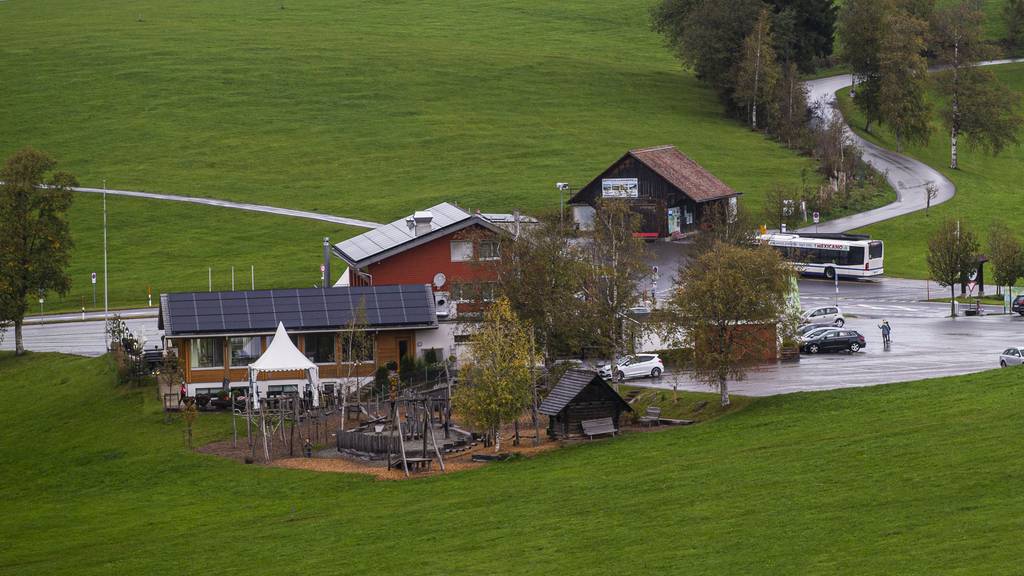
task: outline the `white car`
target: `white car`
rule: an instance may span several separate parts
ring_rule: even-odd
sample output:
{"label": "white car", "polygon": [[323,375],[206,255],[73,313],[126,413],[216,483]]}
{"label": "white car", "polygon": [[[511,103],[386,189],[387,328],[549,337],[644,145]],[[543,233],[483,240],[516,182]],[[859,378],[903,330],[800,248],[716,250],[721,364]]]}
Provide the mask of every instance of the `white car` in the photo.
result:
{"label": "white car", "polygon": [[[629,378],[645,377],[649,376],[655,378],[659,377],[664,371],[664,366],[662,361],[657,354],[638,354],[620,359],[616,364],[616,371],[614,375],[616,380],[623,380]],[[612,378],[611,365],[605,364],[598,367],[598,373],[603,377],[608,379]]]}
{"label": "white car", "polygon": [[1000,355],[1000,361],[999,363],[1001,367],[1014,366],[1024,364],[1024,347],[1012,347],[1003,351]]}
{"label": "white car", "polygon": [[804,324],[827,325],[842,327],[845,323],[845,319],[840,309],[835,306],[827,306],[807,310],[803,315],[802,320]]}

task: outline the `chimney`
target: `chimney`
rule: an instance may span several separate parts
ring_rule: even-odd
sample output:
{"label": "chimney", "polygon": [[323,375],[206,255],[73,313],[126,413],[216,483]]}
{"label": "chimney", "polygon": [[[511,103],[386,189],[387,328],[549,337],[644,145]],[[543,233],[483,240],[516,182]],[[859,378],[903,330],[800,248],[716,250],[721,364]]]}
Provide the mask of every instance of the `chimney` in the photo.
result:
{"label": "chimney", "polygon": [[428,211],[418,211],[413,214],[414,228],[414,235],[418,237],[431,231],[432,213]]}

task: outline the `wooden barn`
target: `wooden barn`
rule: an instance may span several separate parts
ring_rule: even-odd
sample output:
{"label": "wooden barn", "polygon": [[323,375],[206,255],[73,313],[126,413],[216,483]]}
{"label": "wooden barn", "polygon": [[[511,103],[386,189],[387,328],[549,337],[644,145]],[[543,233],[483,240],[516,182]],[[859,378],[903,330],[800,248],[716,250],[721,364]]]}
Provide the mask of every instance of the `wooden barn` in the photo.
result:
{"label": "wooden barn", "polygon": [[618,429],[621,413],[633,410],[618,393],[600,376],[594,371],[578,369],[572,369],[567,371],[543,401],[539,409],[539,413],[549,416],[548,435],[553,438],[562,438],[582,434],[581,421],[603,418],[611,418]]}
{"label": "wooden barn", "polygon": [[593,210],[602,199],[618,199],[626,201],[641,218],[641,227],[636,236],[654,238],[674,236],[696,230],[708,205],[728,203],[734,207],[739,194],[707,170],[671,145],[630,150],[575,194],[570,200],[575,220],[584,230],[592,224]]}

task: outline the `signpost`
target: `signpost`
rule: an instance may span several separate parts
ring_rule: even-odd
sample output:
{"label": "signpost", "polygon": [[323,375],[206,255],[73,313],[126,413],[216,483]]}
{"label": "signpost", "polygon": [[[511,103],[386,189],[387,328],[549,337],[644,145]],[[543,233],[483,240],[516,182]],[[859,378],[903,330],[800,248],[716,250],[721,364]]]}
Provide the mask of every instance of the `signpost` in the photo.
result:
{"label": "signpost", "polygon": [[325,265],[321,264],[320,266],[321,280],[321,287],[326,287],[326,279],[325,275],[326,269]]}
{"label": "signpost", "polygon": [[820,221],[820,215],[818,211],[814,211],[812,214],[813,223],[815,224],[815,230],[817,233],[818,229],[818,225]]}
{"label": "signpost", "polygon": [[97,280],[97,273],[92,271],[91,275],[91,279],[93,295],[93,305],[95,309],[97,302],[96,288]]}

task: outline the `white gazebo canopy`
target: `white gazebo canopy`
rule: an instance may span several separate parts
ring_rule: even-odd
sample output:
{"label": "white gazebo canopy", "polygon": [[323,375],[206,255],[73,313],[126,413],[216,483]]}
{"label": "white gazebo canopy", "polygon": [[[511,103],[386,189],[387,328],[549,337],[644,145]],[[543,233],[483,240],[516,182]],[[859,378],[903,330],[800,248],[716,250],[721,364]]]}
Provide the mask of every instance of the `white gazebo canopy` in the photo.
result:
{"label": "white gazebo canopy", "polygon": [[307,384],[312,388],[314,406],[319,405],[319,384],[318,367],[296,348],[289,337],[282,323],[279,322],[276,332],[266,350],[256,361],[249,365],[249,377],[250,385],[255,391],[254,406],[258,406],[260,397],[266,397],[266,390],[269,381],[258,382],[257,378],[260,373],[267,372],[278,372],[301,371],[307,375]]}

